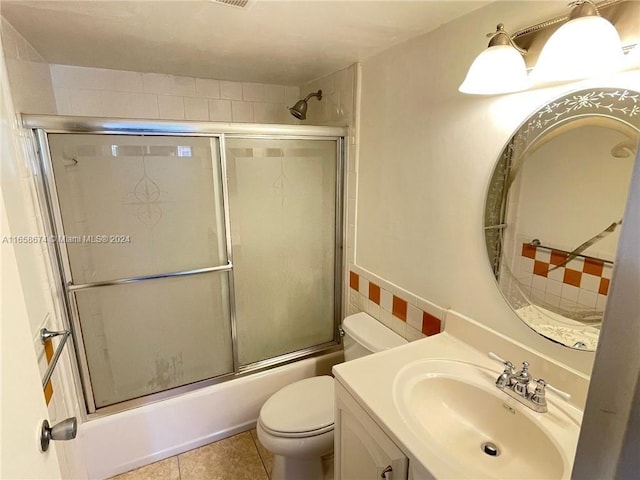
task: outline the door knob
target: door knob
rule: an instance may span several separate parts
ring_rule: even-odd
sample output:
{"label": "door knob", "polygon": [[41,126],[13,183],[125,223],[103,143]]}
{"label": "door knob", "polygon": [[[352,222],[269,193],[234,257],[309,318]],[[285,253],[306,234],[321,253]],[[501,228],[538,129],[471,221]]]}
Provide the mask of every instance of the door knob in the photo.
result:
{"label": "door knob", "polygon": [[48,421],[44,420],[41,427],[40,446],[42,453],[47,451],[51,440],[70,440],[76,438],[77,432],[77,421],[76,417],[70,417],[58,423],[52,427],[50,426]]}

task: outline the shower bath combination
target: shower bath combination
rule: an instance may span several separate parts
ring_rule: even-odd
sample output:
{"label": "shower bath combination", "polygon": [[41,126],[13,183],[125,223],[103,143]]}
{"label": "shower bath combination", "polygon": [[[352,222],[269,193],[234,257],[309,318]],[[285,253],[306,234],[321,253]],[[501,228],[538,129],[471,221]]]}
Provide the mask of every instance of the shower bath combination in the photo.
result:
{"label": "shower bath combination", "polygon": [[266,369],[337,348],[342,295],[344,128],[280,125],[277,133],[256,124],[200,124],[85,118],[79,126],[76,119],[64,117],[24,116],[25,125],[33,130],[41,151],[42,191],[50,228],[60,238],[90,238],[97,234],[130,236],[131,242],[112,243],[55,244],[52,252],[75,350],[87,413],[113,413]]}
{"label": "shower bath combination", "polygon": [[294,117],[301,120],[305,120],[308,107],[308,100],[312,97],[317,97],[320,102],[322,99],[322,91],[321,89],[316,92],[313,92],[309,94],[303,99],[296,102],[294,106],[289,108],[289,110]]}

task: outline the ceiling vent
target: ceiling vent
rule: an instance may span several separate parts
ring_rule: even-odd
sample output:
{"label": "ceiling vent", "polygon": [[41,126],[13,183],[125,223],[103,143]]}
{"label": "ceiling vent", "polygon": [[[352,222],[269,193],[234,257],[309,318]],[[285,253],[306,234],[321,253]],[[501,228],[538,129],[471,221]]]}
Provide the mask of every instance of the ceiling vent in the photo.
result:
{"label": "ceiling vent", "polygon": [[214,3],[216,3],[228,6],[239,8],[245,8],[254,1],[256,0],[210,0]]}

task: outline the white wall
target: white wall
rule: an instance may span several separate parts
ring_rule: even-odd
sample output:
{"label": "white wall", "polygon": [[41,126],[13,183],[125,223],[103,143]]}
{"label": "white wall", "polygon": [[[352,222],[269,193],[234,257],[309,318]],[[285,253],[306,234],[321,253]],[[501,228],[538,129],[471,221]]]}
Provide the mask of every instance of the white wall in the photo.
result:
{"label": "white wall", "polygon": [[[1,31],[3,47],[0,52],[6,60],[11,99],[4,105],[3,120],[6,124],[1,137],[3,153],[1,157],[0,176],[7,217],[12,236],[30,240],[2,239],[13,244],[33,342],[42,376],[47,365],[44,348],[37,336],[41,327],[57,330],[64,328],[58,302],[53,301],[55,290],[48,245],[42,241],[46,233],[43,222],[36,186],[38,179],[35,175],[35,152],[29,132],[21,127],[18,114],[22,112],[55,113],[55,101],[49,73],[49,67],[35,49],[3,18]],[[48,404],[48,421],[52,424],[79,413],[78,398],[73,380],[70,357],[71,347],[66,347],[52,379],[53,393]],[[83,465],[78,456],[78,441],[57,444],[56,450],[63,477],[72,478],[82,478],[85,474]],[[3,303],[13,301],[2,286]],[[8,243],[3,243],[0,247],[9,247]]]}
{"label": "white wall", "polygon": [[601,80],[494,97],[465,96],[457,91],[472,60],[485,46],[485,34],[501,21],[513,30],[559,12],[558,3],[522,2],[496,2],[430,33],[392,48],[362,62],[362,75],[356,265],[444,308],[451,308],[584,372],[591,371],[593,353],[573,351],[549,342],[531,331],[511,311],[497,289],[488,264],[482,229],[482,215],[487,185],[496,159],[512,133],[530,113],[561,93],[589,85],[617,86],[637,89],[640,72],[636,71]]}
{"label": "white wall", "polygon": [[58,114],[68,115],[179,120],[293,124],[298,122],[285,107],[293,105],[299,96],[299,88],[295,86],[234,82],[211,79],[63,65],[51,65],[51,72]]}

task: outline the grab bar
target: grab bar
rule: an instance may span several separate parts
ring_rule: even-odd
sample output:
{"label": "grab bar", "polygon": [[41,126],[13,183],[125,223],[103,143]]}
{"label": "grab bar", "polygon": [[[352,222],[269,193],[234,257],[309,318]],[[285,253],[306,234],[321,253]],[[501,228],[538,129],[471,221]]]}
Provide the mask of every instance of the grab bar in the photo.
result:
{"label": "grab bar", "polygon": [[41,340],[43,344],[47,341],[56,336],[62,336],[62,337],[45,373],[42,383],[43,389],[48,384],[68,338],[71,334],[71,331],[67,330],[59,331],[50,331],[43,327],[40,332]]}
{"label": "grab bar", "polygon": [[[528,244],[534,247],[540,248],[551,251],[552,250],[563,253],[567,254],[569,256],[571,252],[554,247],[549,246],[541,243],[539,239],[535,238],[530,242]],[[588,255],[583,254],[579,253],[574,256],[576,257],[589,258],[603,262],[605,264],[614,265],[614,262],[612,261]],[[554,267],[561,267],[568,263],[568,260],[560,265]]]}
{"label": "grab bar", "polygon": [[226,265],[189,270],[143,276],[125,278],[75,285],[71,281],[67,285],[67,289],[70,291],[74,291],[97,287],[119,285],[157,279],[186,276],[221,271],[227,271],[233,268],[232,263],[228,262]]}

